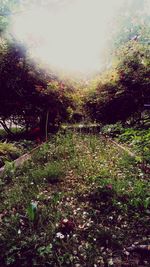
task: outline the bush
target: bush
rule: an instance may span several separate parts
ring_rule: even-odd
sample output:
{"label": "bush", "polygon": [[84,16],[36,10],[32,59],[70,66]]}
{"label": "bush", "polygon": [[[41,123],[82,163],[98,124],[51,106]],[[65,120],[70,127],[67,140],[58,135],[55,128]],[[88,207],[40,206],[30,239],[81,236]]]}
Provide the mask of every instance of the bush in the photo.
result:
{"label": "bush", "polygon": [[135,151],[140,157],[140,161],[146,162],[146,163],[150,164],[150,130],[138,130],[131,128],[127,128],[129,129],[125,129],[124,133],[121,134],[118,138],[119,141],[128,143],[129,144],[133,147]]}
{"label": "bush", "polygon": [[111,136],[117,136],[125,131],[124,130],[124,129],[121,123],[120,124],[119,122],[115,124],[111,124],[103,126],[101,130],[102,133],[107,134]]}
{"label": "bush", "polygon": [[2,166],[6,163],[4,162],[7,161],[14,160],[20,156],[21,152],[21,150],[17,148],[14,144],[8,143],[0,143],[0,166]]}
{"label": "bush", "polygon": [[85,107],[86,111],[92,120],[106,124],[113,124],[119,121],[125,123],[130,117],[134,118],[136,114],[136,120],[140,121],[142,114],[144,110],[144,102],[149,103],[149,87],[150,83],[148,78],[149,74],[149,67],[148,46],[133,42],[130,41],[118,51],[116,61],[116,66],[109,70],[108,73],[103,73],[100,78],[100,82],[95,87],[93,91],[91,87],[85,101]]}

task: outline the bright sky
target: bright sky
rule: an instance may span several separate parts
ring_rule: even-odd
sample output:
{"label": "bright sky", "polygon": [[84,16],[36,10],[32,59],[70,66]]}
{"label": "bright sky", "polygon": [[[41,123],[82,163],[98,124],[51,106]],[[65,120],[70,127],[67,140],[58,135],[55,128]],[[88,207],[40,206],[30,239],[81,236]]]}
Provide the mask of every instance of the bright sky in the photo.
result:
{"label": "bright sky", "polygon": [[[28,8],[26,12],[16,15],[13,19],[13,33],[17,39],[27,45],[32,56],[34,58],[39,60],[47,66],[68,72],[72,72],[91,73],[98,70],[102,67],[102,53],[105,47],[107,38],[109,37],[110,32],[111,20],[115,13],[122,3],[123,0],[66,0],[63,5],[52,9],[50,5],[40,8],[37,6],[32,7],[32,9]],[[53,3],[58,1],[51,0]]]}

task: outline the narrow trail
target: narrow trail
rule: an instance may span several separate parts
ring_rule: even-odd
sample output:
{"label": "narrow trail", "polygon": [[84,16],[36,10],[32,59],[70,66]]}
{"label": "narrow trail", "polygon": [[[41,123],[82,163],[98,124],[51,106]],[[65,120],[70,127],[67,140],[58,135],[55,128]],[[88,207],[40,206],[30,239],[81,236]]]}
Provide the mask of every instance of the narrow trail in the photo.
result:
{"label": "narrow trail", "polygon": [[[24,162],[30,159],[31,159],[32,154],[41,147],[42,147],[42,145],[46,142],[43,142],[43,143],[39,145],[33,149],[28,153],[25,154],[21,156],[15,160],[13,162],[15,167],[21,166]],[[136,155],[127,148],[121,145],[116,142],[111,138],[110,137],[105,135],[100,135],[103,136],[105,138],[106,138],[115,145],[119,147],[122,150],[129,154],[130,156],[135,157]],[[84,128],[84,131],[87,130],[90,132],[89,129],[90,128],[85,126],[81,127],[80,126],[78,127],[69,127],[67,128],[73,131],[80,131],[78,132],[82,133],[82,128]],[[0,168],[0,174],[1,176],[5,169],[5,166],[4,166]]]}
{"label": "narrow trail", "polygon": [[[47,195],[47,199],[51,199],[51,195],[59,193],[62,197],[61,196],[61,201],[58,201],[57,206],[57,210],[64,216],[63,219],[64,221],[69,222],[74,222],[74,236],[76,236],[77,242],[83,246],[88,246],[88,242],[84,240],[86,235],[90,235],[90,231],[95,231],[100,227],[102,232],[109,231],[111,230],[115,232],[115,227],[117,230],[122,227],[122,230],[126,232],[126,235],[131,235],[131,240],[134,240],[135,230],[139,231],[141,226],[137,225],[137,229],[127,229],[123,229],[126,225],[127,217],[119,214],[115,216],[114,213],[111,214],[103,212],[96,208],[93,212],[93,206],[96,205],[91,203],[92,193],[90,197],[90,192],[94,192],[97,185],[93,182],[92,184],[85,179],[79,175],[75,175],[73,171],[69,171],[66,176],[64,180],[60,181],[58,184],[50,186],[43,193]],[[104,266],[127,267],[139,267],[150,266],[143,263],[143,259],[147,259],[147,255],[150,256],[150,246],[148,245],[142,246],[137,244],[130,247],[126,240],[125,244],[124,249],[119,251],[120,255],[111,248],[107,249],[107,259],[101,262],[99,266],[106,267]],[[127,149],[118,144],[110,138],[104,136],[107,140],[107,142],[111,142],[112,145],[129,154],[130,156],[135,157],[135,154],[131,152]],[[100,244],[100,249],[103,255],[103,249],[105,254],[105,250],[102,244]],[[80,260],[84,265],[84,259],[81,255]],[[97,242],[97,238],[95,235],[94,241]],[[64,227],[68,227],[67,223]],[[93,226],[96,230],[92,230]],[[78,251],[79,255],[82,252]],[[110,218],[114,216],[113,220]],[[110,242],[109,237],[108,238],[108,242]],[[111,259],[113,263],[111,266]],[[117,218],[121,218],[121,220]]]}
{"label": "narrow trail", "polygon": [[[12,162],[14,162],[14,166],[16,167],[20,166],[26,161],[30,159],[31,159],[32,154],[41,147],[45,143],[41,143],[43,144],[39,145],[33,149],[33,150],[28,153],[25,154],[21,156],[15,160]],[[105,138],[110,142],[120,149],[121,150],[125,152],[132,157],[136,158],[136,154],[130,151],[129,148],[126,147],[118,143],[111,138],[107,135],[101,134],[101,136]],[[81,127],[72,127],[74,128],[69,128],[67,129],[72,129],[74,131],[80,131],[81,134],[82,132]],[[5,168],[5,166],[4,166],[0,168],[0,175],[4,172]],[[148,172],[150,172],[150,168],[148,167],[147,166]],[[86,127],[84,125],[84,131]],[[88,126],[87,129],[89,128]]]}

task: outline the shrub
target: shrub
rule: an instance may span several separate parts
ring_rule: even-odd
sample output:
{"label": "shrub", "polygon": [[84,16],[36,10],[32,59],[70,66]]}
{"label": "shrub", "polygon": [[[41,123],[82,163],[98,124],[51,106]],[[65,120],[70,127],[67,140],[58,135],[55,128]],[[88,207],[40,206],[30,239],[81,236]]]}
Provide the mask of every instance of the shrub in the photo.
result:
{"label": "shrub", "polygon": [[20,153],[18,152],[20,152],[17,147],[13,144],[9,143],[0,143],[0,156],[7,156],[12,158],[13,159],[17,157]]}
{"label": "shrub", "polygon": [[119,122],[115,124],[104,125],[106,126],[102,127],[101,132],[105,134],[107,134],[111,136],[116,136],[124,132],[124,128],[123,128],[121,123]]}
{"label": "shrub", "polygon": [[128,143],[134,147],[134,149],[139,156],[138,159],[138,161],[143,162],[150,163],[150,130],[138,130],[131,128],[127,128],[129,129],[125,129],[124,133],[119,136],[118,139],[119,141]]}

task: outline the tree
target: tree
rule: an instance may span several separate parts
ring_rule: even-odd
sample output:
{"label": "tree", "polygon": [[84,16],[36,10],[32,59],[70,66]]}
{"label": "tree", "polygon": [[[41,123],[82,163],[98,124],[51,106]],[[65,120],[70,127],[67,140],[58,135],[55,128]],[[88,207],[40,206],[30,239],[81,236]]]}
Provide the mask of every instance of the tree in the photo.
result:
{"label": "tree", "polygon": [[149,6],[148,4],[149,0],[132,0],[128,1],[124,1],[124,3],[120,8],[116,14],[113,21],[112,22],[112,27],[109,35],[105,53],[106,53],[106,59],[108,63],[109,66],[111,61],[112,64],[116,56],[116,53],[120,47],[125,45],[126,44],[131,41],[137,41],[141,44],[146,45],[150,44],[150,17],[148,12],[149,10]]}
{"label": "tree", "polygon": [[1,123],[6,130],[9,131],[7,128],[6,121],[11,118],[12,119],[19,124],[26,127],[26,131],[27,130],[39,124],[41,128],[41,131],[44,135],[45,131],[45,126],[47,114],[49,114],[48,119],[48,125],[52,128],[55,124],[59,125],[62,121],[66,119],[68,114],[67,109],[74,104],[71,99],[71,95],[72,89],[65,85],[62,89],[62,82],[53,74],[45,74],[45,72],[37,66],[30,62],[27,55],[27,51],[21,46],[17,44],[11,43],[4,46],[0,59],[0,86],[1,90],[0,101],[0,113]]}
{"label": "tree", "polygon": [[109,74],[104,83],[100,82],[95,90],[92,95],[87,98],[85,106],[91,117],[91,118],[104,123],[114,123],[118,121],[125,122],[131,115],[138,114],[139,119],[144,110],[144,106],[145,100],[150,98],[150,82],[149,78],[150,74],[149,65],[150,67],[149,54],[149,47],[145,45],[142,45],[135,41],[131,41],[126,45],[122,47],[118,53],[118,58],[115,70],[109,71]]}

